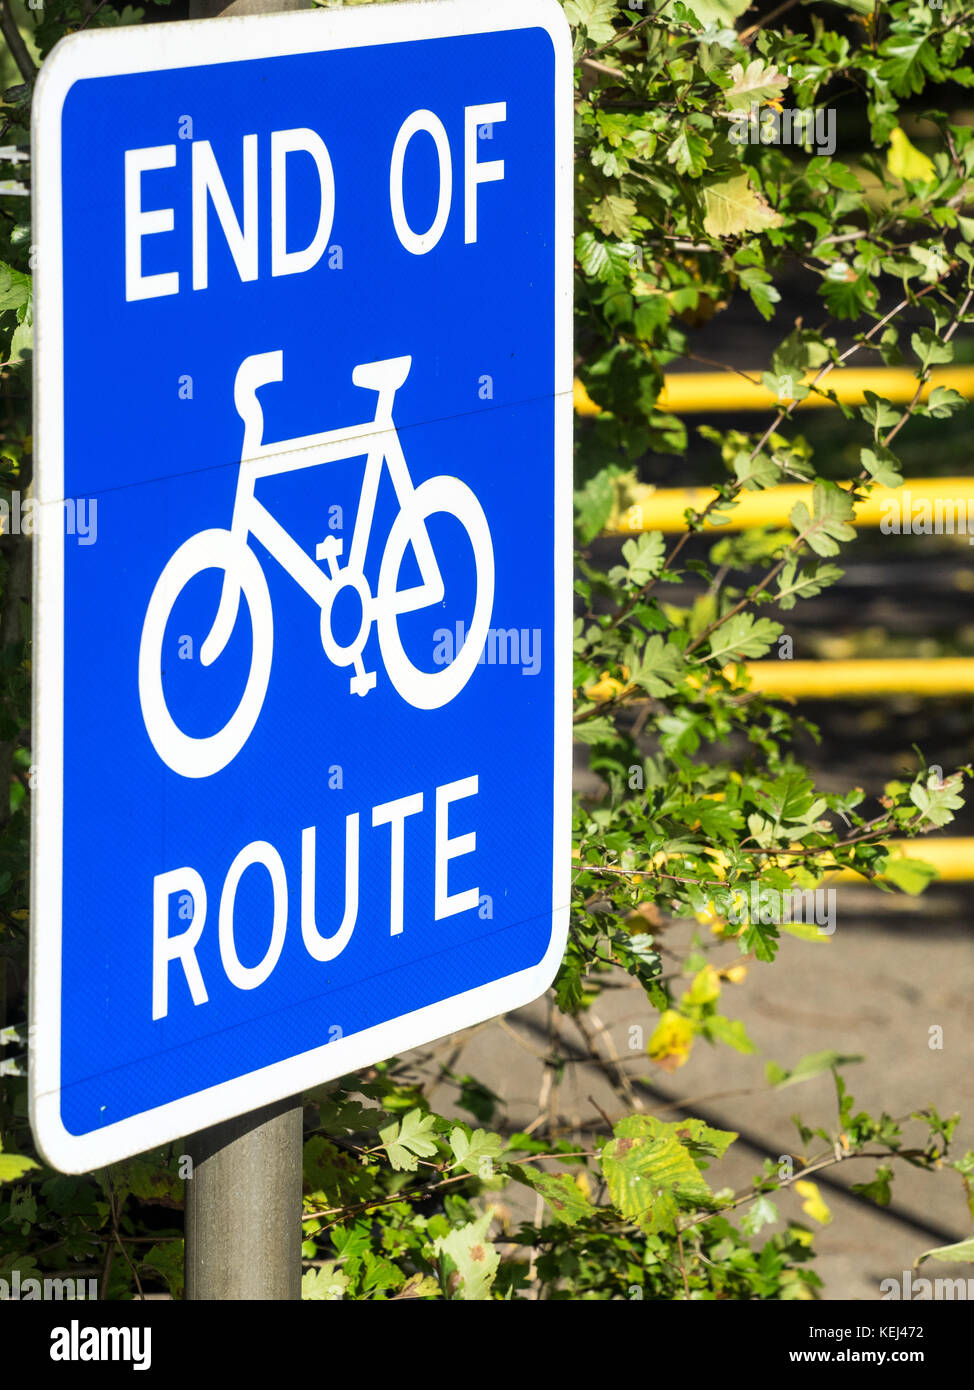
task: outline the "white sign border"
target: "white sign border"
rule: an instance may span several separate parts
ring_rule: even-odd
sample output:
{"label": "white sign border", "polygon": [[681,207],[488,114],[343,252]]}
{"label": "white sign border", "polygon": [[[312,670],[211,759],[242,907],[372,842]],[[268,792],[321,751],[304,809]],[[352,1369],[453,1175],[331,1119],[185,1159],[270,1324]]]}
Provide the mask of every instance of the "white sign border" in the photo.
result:
{"label": "white sign border", "polygon": [[[35,487],[41,510],[34,541],[33,724],[34,759],[41,773],[32,796],[30,1115],[34,1138],[44,1158],[60,1172],[83,1173],[171,1141],[526,1004],[539,996],[553,980],[567,941],[569,910],[571,791],[572,505],[572,215],[573,69],[570,31],[558,0],[491,0],[487,16],[482,0],[424,0],[394,5],[181,22],[76,33],[60,41],[41,69],[32,103],[33,243],[39,250],[36,299],[34,419]],[[552,935],[547,952],[536,966],[80,1136],[66,1130],[60,1115],[64,569],[63,484],[63,394],[61,170],[61,112],[70,87],[81,79],[417,40],[534,28],[548,32],[555,55],[555,318],[554,797]]]}

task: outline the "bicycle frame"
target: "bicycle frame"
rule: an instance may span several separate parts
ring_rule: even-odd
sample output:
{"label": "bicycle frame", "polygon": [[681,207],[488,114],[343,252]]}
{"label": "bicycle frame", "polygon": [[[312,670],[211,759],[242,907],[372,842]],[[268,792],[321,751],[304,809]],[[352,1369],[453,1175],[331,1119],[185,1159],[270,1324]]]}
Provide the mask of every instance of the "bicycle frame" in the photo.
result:
{"label": "bicycle frame", "polygon": [[[374,419],[361,424],[269,444],[263,442],[263,412],[257,393],[261,386],[283,379],[283,353],[277,351],[247,357],[238,368],[234,390],[235,406],[245,425],[230,532],[242,548],[252,534],[322,610],[322,640],[331,659],[338,665],[360,664],[358,657],[383,606],[364,580],[364,568],[383,462],[387,463],[400,510],[407,507],[414,488],[391,415],[395,392],[403,384],[411,366],[410,356],[359,365],[352,372],[354,384],[379,392]],[[257,479],[355,457],[360,451],[366,455],[365,472],[346,565],[337,565],[344,543],[331,535],[317,547],[317,560],[326,559],[330,573],[323,571],[255,496]],[[443,582],[424,523],[420,519],[411,537],[422,581],[419,585],[400,591],[385,605],[398,615],[442,601]],[[221,654],[235,626],[241,591],[240,581],[228,568],[225,572],[220,601],[213,626],[200,649],[201,662],[208,666]],[[358,637],[348,647],[339,647],[330,636],[329,613],[336,594],[347,583],[356,588],[364,612]]]}

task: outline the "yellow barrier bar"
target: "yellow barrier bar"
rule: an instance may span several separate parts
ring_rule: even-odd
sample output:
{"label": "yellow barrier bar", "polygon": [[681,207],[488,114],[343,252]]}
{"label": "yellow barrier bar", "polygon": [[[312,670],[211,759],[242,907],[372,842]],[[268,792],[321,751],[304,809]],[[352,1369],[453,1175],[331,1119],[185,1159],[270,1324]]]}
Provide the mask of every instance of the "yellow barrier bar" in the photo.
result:
{"label": "yellow barrier bar", "polygon": [[[938,871],[940,881],[968,881],[974,879],[974,839],[958,837],[890,841],[889,846],[896,857],[918,859],[934,866]],[[863,882],[862,877],[851,870],[843,870],[829,874],[829,881],[854,881]]]}
{"label": "yellow barrier bar", "polygon": [[[868,497],[856,505],[855,521],[858,526],[880,526],[883,522],[895,533],[912,530],[919,534],[936,528],[941,532],[967,534],[968,519],[974,536],[974,477],[946,477],[930,479],[909,479],[898,489],[876,485]],[[716,494],[714,489],[705,487],[663,488],[639,484],[631,491],[631,500],[613,529],[619,535],[652,530],[673,533],[685,530],[684,513],[688,507],[700,512]],[[708,531],[738,531],[764,526],[786,526],[792,509],[798,501],[812,509],[812,486],[791,483],[759,491],[741,493],[736,508],[721,514],[727,518],[726,525],[716,525],[708,518],[703,527]]]}
{"label": "yellow barrier bar", "polygon": [[[974,839],[962,837],[937,837],[932,839],[890,840],[886,843],[893,857],[921,860],[937,869],[939,877],[937,881],[974,881]],[[826,882],[846,881],[865,882],[861,875],[850,869],[828,871],[825,877]],[[579,857],[578,849],[572,849],[573,858]],[[787,862],[787,858],[782,855],[781,864]]]}
{"label": "yellow barrier bar", "polygon": [[[741,411],[768,411],[789,403],[760,383],[753,383],[733,372],[684,372],[666,375],[658,404],[660,409],[678,413]],[[822,380],[820,388],[832,390],[842,403],[853,405],[863,404],[866,389],[893,402],[907,402],[913,398],[918,382],[911,369],[904,367],[878,367],[874,368],[836,368]],[[922,400],[937,386],[950,387],[967,396],[974,396],[974,366],[936,367],[921,391]],[[595,416],[602,411],[590,398],[581,382],[576,380],[574,386],[575,411],[584,416]],[[812,393],[795,408],[831,406],[829,398]]]}
{"label": "yellow barrier bar", "polygon": [[852,660],[764,660],[745,663],[752,689],[763,694],[799,698],[831,699],[903,694],[923,696],[947,696],[974,693],[974,658],[921,658],[877,659],[868,658]]}

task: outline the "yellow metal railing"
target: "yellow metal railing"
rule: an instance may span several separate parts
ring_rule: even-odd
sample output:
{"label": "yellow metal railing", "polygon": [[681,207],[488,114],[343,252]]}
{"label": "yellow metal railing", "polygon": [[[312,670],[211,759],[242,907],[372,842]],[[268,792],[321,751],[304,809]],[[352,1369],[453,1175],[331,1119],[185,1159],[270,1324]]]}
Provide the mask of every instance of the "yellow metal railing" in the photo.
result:
{"label": "yellow metal railing", "polygon": [[[968,881],[974,878],[974,839],[959,837],[889,841],[889,847],[895,856],[922,860],[937,869],[939,881]],[[863,881],[860,875],[851,870],[840,870],[828,876],[830,881]]]}
{"label": "yellow metal railing", "polygon": [[[893,533],[968,533],[974,534],[974,478],[946,477],[930,479],[908,479],[897,489],[876,485],[868,497],[856,505],[855,523],[860,526],[880,527]],[[686,526],[684,514],[688,508],[699,512],[714,498],[716,491],[708,487],[663,488],[636,483],[612,530],[626,534],[643,531],[682,532]],[[744,530],[765,526],[785,526],[794,505],[800,501],[812,510],[812,486],[787,484],[760,491],[741,493],[733,510],[720,513],[726,520],[722,526],[707,519],[703,528],[709,532]]]}
{"label": "yellow metal railing", "polygon": [[[788,395],[770,391],[762,382],[749,380],[733,372],[684,372],[666,375],[658,405],[660,409],[678,413],[749,411],[767,411],[789,404]],[[910,368],[878,367],[869,369],[835,368],[822,379],[819,389],[833,391],[840,402],[852,405],[863,404],[867,390],[896,403],[912,400],[918,381]],[[925,399],[936,385],[951,388],[964,395],[974,395],[974,366],[935,367],[921,391],[921,399]],[[598,415],[602,410],[590,398],[581,382],[574,382],[574,402],[577,413],[583,416]],[[813,392],[797,405],[796,409],[830,406],[832,402],[827,397]]]}
{"label": "yellow metal railing", "polygon": [[974,694],[974,658],[921,658],[833,660],[762,660],[745,663],[752,689],[766,695],[821,699],[852,698],[903,694],[927,697]]}

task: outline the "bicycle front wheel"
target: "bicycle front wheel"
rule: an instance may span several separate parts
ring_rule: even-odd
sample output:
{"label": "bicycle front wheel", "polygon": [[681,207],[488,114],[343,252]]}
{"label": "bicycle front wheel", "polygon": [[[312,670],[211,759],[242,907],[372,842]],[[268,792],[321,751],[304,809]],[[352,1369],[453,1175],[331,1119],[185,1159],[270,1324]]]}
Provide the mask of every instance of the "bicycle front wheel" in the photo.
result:
{"label": "bicycle front wheel", "polygon": [[[462,690],[471,676],[486,642],[493,603],[495,573],[491,535],[483,509],[473,491],[458,478],[443,475],[428,479],[416,487],[392,525],[382,557],[378,582],[378,635],[383,662],[394,687],[408,703],[419,709],[435,709],[446,705]],[[432,674],[416,666],[406,654],[399,631],[395,602],[401,565],[412,536],[425,527],[426,520],[439,512],[454,517],[466,532],[473,551],[476,573],[476,590],[473,616],[462,647],[452,662]]]}

